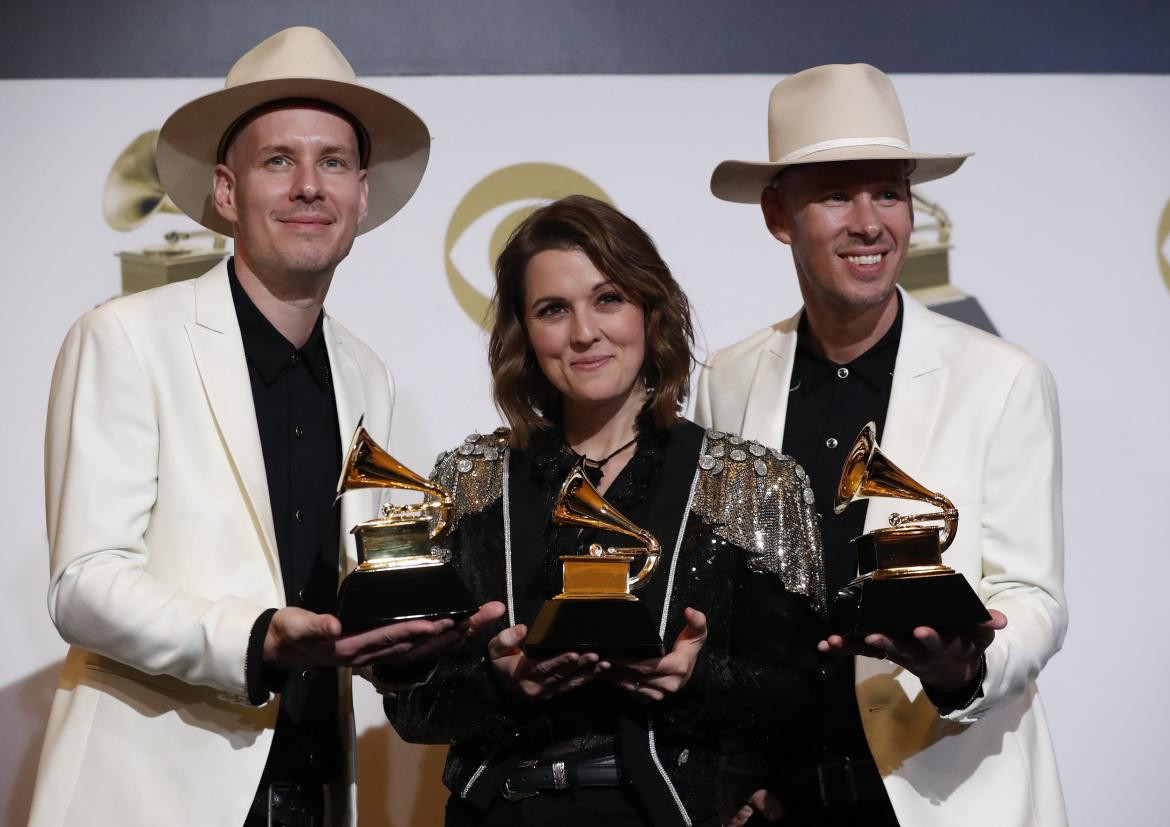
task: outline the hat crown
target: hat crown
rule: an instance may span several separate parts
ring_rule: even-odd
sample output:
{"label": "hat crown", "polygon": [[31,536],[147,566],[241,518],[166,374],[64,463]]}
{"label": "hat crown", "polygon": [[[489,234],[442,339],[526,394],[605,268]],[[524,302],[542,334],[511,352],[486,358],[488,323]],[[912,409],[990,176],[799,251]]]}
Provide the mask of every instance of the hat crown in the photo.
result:
{"label": "hat crown", "polygon": [[269,37],[242,56],[229,71],[225,83],[227,89],[251,83],[292,78],[312,78],[354,84],[358,81],[351,65],[333,42],[320,30],[305,26],[296,26],[281,31]]}
{"label": "hat crown", "polygon": [[885,74],[869,64],[832,64],[801,71],[781,81],[773,88],[769,103],[769,149],[771,161],[777,162],[803,150],[829,143],[844,142],[853,143],[875,138],[894,139],[908,146],[909,137],[902,109],[892,84]]}

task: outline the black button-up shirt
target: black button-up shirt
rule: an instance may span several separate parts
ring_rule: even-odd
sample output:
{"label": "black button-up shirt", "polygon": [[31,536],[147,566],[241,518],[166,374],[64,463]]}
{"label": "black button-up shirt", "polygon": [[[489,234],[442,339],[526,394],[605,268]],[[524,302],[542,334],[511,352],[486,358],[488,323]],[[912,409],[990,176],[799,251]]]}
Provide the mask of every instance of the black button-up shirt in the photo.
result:
{"label": "black button-up shirt", "polygon": [[[902,328],[902,298],[898,294],[898,313],[889,330],[874,346],[848,364],[838,364],[826,358],[810,338],[806,316],[800,321],[785,423],[783,450],[801,463],[809,473],[817,507],[822,519],[822,534],[826,558],[826,579],[830,598],[857,574],[857,553],[850,541],[862,533],[867,509],[865,500],[853,504],[840,515],[833,514],[833,503],[845,458],[857,435],[868,421],[876,422],[879,444],[883,433]],[[833,755],[870,756],[855,701],[853,658],[833,660],[836,669],[829,677],[830,712],[822,737],[822,747]]]}
{"label": "black button-up shirt", "polygon": [[[247,363],[265,467],[286,602],[315,612],[335,613],[339,568],[339,528],[334,489],[341,465],[341,449],[333,387],[321,313],[306,344],[298,350],[269,322],[249,298],[236,277],[233,261],[229,261],[230,283]],[[337,705],[337,669],[256,670],[255,661],[269,624],[263,617],[254,628],[250,654],[249,695],[264,694],[254,683],[281,694],[279,716],[264,778],[268,781],[329,782],[342,767]]]}
{"label": "black button-up shirt", "polygon": [[818,510],[822,517],[822,535],[825,547],[827,586],[831,595],[857,575],[856,553],[850,541],[862,533],[866,511],[866,501],[855,502],[841,515],[833,514],[833,504],[843,465],[853,441],[868,421],[876,422],[879,444],[883,433],[902,325],[902,309],[900,295],[898,314],[887,333],[868,350],[848,364],[838,364],[826,358],[812,341],[805,316],[800,322],[783,438],[783,451],[796,458],[809,473]]}

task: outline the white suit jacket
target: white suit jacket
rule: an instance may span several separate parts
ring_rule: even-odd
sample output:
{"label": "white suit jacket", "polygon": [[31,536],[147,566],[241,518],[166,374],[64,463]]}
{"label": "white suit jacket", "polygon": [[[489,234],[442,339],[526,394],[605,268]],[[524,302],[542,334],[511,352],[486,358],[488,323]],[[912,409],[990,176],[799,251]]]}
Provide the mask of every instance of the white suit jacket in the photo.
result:
{"label": "white suit jacket", "polygon": [[[62,637],[71,644],[51,710],[30,818],[31,825],[242,825],[265,765],[277,714],[277,700],[255,708],[246,702],[245,655],[251,626],[262,611],[285,603],[262,451],[242,342],[224,263],[198,279],[114,300],[86,314],[69,331],[55,366],[49,403],[45,454],[47,523],[51,562],[48,609]],[[373,437],[386,444],[392,404],[392,382],[379,358],[328,316],[324,322],[343,446],[362,414]],[[355,564],[350,526],[376,513],[377,493],[361,490],[343,498],[339,574]],[[352,717],[348,670],[341,670],[341,731],[350,741],[348,821],[353,817]]]}
{"label": "white suit jacket", "polygon": [[[998,338],[932,312],[904,293],[903,326],[881,448],[891,460],[926,487],[946,494],[960,510],[958,534],[942,561],[965,576],[987,606],[1004,612],[1009,622],[986,652],[987,670],[982,696],[966,708],[940,715],[914,676],[889,662],[866,658],[856,659],[857,697],[867,740],[900,822],[906,827],[957,825],[1042,826],[1067,823],[1055,758],[1035,679],[1047,660],[1060,648],[1065,631],[1059,427],[1056,388],[1048,369],[1018,348]],[[800,313],[713,355],[699,382],[696,419],[703,424],[781,447]],[[905,509],[905,501],[876,499],[869,502],[865,531],[887,525],[890,513]]]}

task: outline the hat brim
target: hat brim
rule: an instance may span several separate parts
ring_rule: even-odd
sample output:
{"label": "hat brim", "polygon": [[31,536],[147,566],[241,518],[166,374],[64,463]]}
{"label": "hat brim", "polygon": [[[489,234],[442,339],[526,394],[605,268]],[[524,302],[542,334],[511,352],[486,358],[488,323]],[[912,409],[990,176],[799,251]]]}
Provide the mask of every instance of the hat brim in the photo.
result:
{"label": "hat brim", "polygon": [[370,141],[367,171],[369,186],[368,214],[356,231],[360,234],[375,228],[397,213],[417,190],[429,158],[430,134],[422,120],[411,110],[394,99],[361,85],[316,78],[284,78],[244,84],[210,93],[183,106],[168,118],[160,131],[155,161],[163,187],[179,209],[203,226],[230,238],[234,229],[215,210],[211,192],[217,152],[223,135],[240,117],[259,106],[285,99],[316,99],[345,110],[363,125]]}
{"label": "hat brim", "polygon": [[789,167],[838,161],[893,160],[914,161],[914,166],[908,177],[912,185],[944,177],[955,172],[972,153],[939,155],[907,151],[884,145],[854,146],[830,149],[808,155],[793,163],[765,163],[741,161],[725,161],[719,164],[712,174],[710,186],[712,192],[717,198],[733,202],[758,204],[763,190],[770,185],[776,174]]}

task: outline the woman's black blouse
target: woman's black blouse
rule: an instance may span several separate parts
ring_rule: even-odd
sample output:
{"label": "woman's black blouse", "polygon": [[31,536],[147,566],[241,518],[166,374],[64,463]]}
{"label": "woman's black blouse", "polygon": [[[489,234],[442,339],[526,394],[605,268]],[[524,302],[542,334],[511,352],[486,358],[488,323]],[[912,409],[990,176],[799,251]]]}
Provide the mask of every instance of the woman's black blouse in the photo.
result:
{"label": "woman's black blouse", "polygon": [[[583,552],[590,543],[629,545],[629,538],[550,524],[549,516],[562,483],[579,458],[567,447],[558,428],[543,432],[524,450],[499,451],[498,468],[485,468],[483,442],[489,459],[506,444],[506,431],[468,443],[440,458],[436,478],[460,486],[479,473],[475,494],[457,493],[456,502],[472,503],[459,513],[444,545],[477,601],[508,600],[511,568],[511,612],[453,656],[442,658],[427,682],[410,690],[386,693],[385,710],[401,736],[408,741],[451,744],[443,780],[453,794],[486,807],[518,762],[613,744],[656,823],[702,823],[717,816],[722,743],[733,742],[781,756],[802,750],[817,688],[816,610],[823,605],[823,561],[811,502],[803,501],[806,476],[793,461],[771,451],[768,460],[768,496],[783,502],[751,503],[757,510],[786,514],[792,549],[747,549],[732,543],[713,509],[696,509],[702,467],[711,468],[703,430],[682,419],[671,429],[642,428],[636,452],[606,492],[606,499],[634,523],[651,531],[663,545],[663,560],[648,585],[635,593],[657,621],[666,605],[665,645],[668,651],[685,625],[683,610],[689,606],[706,614],[709,635],[688,684],[679,692],[659,702],[640,702],[599,679],[550,701],[524,702],[499,684],[486,658],[487,641],[513,622],[530,624],[545,600],[561,591],[560,554]],[[796,582],[783,566],[807,575],[797,590],[784,587]],[[712,477],[704,478],[709,502]],[[505,478],[509,519],[505,527]]]}

